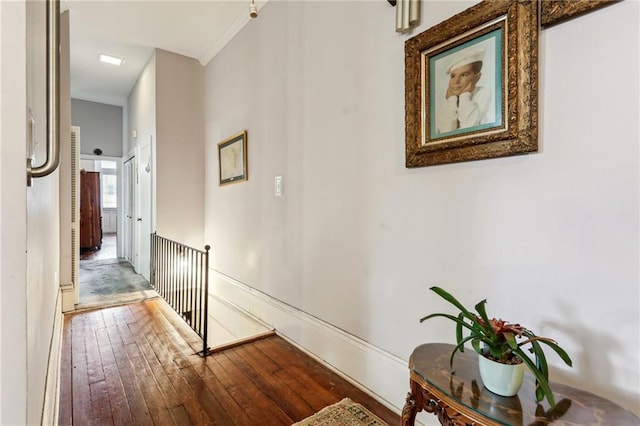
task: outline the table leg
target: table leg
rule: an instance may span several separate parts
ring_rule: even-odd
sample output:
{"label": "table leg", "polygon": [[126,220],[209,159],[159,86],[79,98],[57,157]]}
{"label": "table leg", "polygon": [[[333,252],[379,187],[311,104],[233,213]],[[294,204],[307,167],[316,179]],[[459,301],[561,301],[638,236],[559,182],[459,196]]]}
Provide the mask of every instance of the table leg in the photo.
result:
{"label": "table leg", "polygon": [[410,391],[407,395],[405,404],[402,411],[402,426],[414,426],[415,422],[415,418],[418,410],[415,400],[415,398]]}

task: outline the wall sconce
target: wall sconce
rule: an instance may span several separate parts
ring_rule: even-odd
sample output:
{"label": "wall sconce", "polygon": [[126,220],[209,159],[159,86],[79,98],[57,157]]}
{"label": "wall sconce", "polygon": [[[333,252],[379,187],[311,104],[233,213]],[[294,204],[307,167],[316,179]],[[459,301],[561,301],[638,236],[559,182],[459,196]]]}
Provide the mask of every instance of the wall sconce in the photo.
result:
{"label": "wall sconce", "polygon": [[420,0],[388,0],[389,3],[396,7],[396,32],[404,33],[409,31],[419,23],[420,7]]}
{"label": "wall sconce", "polygon": [[255,0],[253,0],[251,1],[250,10],[250,14],[249,14],[251,18],[255,18],[258,16],[258,12],[255,4]]}

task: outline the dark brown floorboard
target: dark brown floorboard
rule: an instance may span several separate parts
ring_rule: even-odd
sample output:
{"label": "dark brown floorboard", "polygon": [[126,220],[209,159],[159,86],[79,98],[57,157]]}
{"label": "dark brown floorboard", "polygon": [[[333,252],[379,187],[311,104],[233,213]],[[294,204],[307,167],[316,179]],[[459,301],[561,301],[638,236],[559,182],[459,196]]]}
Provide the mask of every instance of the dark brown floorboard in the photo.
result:
{"label": "dark brown floorboard", "polygon": [[161,299],[155,299],[139,303],[65,315],[62,347],[61,388],[59,418],[60,425],[181,425],[290,425],[311,415],[326,406],[348,397],[364,406],[391,425],[400,424],[400,418],[370,396],[279,337],[268,337],[218,352],[204,359],[194,353],[202,349],[198,337]]}

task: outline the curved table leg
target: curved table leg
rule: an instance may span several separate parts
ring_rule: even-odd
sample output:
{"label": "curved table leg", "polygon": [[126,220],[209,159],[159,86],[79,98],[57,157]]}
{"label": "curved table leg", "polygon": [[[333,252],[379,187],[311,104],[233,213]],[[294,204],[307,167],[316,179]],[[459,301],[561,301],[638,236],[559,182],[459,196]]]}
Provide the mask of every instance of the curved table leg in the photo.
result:
{"label": "curved table leg", "polygon": [[405,404],[402,411],[402,426],[414,426],[416,414],[417,414],[418,408],[415,401],[415,398],[410,391],[407,395]]}

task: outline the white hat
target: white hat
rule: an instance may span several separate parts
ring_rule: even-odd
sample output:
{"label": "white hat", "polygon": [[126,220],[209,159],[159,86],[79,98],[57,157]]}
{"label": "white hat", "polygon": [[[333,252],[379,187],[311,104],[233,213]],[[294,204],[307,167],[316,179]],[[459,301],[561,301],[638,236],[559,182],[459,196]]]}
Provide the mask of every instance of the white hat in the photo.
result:
{"label": "white hat", "polygon": [[484,48],[480,48],[474,49],[468,48],[463,50],[452,55],[451,61],[446,71],[446,74],[450,74],[451,71],[459,67],[470,64],[476,62],[483,61],[485,51]]}

